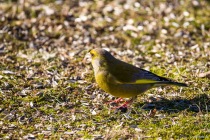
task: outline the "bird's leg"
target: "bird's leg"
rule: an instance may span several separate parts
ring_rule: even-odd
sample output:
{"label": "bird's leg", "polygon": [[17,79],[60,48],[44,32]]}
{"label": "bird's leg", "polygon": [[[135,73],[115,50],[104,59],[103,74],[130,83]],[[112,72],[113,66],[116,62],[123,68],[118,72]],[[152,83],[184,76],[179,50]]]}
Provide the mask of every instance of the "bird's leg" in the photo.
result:
{"label": "bird's leg", "polygon": [[111,102],[118,103],[119,103],[123,101],[123,99],[121,97],[117,99]]}
{"label": "bird's leg", "polygon": [[108,101],[107,104],[117,104],[123,101],[124,100],[120,97],[121,98],[117,98],[117,99],[112,101]]}
{"label": "bird's leg", "polygon": [[133,103],[133,101],[138,97],[136,96],[134,97],[133,97],[129,100],[125,102],[125,103],[118,107],[116,107],[117,109],[126,108],[132,103]]}

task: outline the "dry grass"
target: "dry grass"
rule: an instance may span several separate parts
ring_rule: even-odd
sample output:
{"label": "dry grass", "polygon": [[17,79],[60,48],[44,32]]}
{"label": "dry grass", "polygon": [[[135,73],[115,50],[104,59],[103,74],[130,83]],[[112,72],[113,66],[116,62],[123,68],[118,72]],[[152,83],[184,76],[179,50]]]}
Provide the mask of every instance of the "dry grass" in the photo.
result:
{"label": "dry grass", "polygon": [[[199,1],[195,0],[166,2],[162,1],[141,1],[140,3],[135,0],[127,1],[116,0],[112,1],[93,1],[89,0],[83,1],[41,1],[37,2],[30,0],[25,1],[1,2],[0,7],[0,116],[0,138],[5,139],[94,139],[155,139],[209,139],[210,131],[210,87],[210,81],[208,73],[210,69],[210,6],[208,1]],[[87,51],[95,47],[108,48],[113,55],[125,61],[163,76],[187,83],[190,87],[186,88],[170,87],[153,89],[139,96],[131,108],[127,113],[116,112],[104,103],[113,98],[99,89],[95,83],[91,65],[83,60]],[[154,115],[150,113],[155,107],[157,111]]]}

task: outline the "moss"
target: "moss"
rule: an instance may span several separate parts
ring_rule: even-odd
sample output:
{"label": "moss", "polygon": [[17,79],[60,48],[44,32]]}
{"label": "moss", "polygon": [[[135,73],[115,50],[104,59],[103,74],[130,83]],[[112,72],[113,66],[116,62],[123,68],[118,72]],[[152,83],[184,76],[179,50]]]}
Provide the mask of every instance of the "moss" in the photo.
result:
{"label": "moss", "polygon": [[[114,139],[209,139],[209,110],[210,106],[209,98],[210,94],[208,74],[203,78],[198,75],[209,71],[209,39],[208,35],[209,25],[209,3],[205,1],[198,1],[197,6],[195,1],[164,2],[158,1],[152,2],[144,1],[133,3],[120,2],[111,0],[107,1],[88,1],[74,2],[49,0],[47,1],[31,2],[25,1],[20,7],[20,2],[15,1],[1,2],[0,7],[2,13],[0,27],[0,108],[0,137],[11,139],[27,139],[30,134],[39,139]],[[92,67],[84,59],[86,53],[91,49],[97,47],[109,48],[113,55],[147,69],[159,75],[173,79],[177,81],[186,83],[190,86],[186,88],[172,87],[154,88],[139,96],[126,113],[113,109],[107,102],[114,98],[101,90],[96,86]],[[136,27],[136,31],[124,31],[123,27],[128,24]],[[76,18],[85,18],[80,21],[75,22]],[[154,108],[156,109],[155,114],[150,115]],[[108,16],[112,21],[107,20]],[[138,26],[142,26],[139,31]]]}

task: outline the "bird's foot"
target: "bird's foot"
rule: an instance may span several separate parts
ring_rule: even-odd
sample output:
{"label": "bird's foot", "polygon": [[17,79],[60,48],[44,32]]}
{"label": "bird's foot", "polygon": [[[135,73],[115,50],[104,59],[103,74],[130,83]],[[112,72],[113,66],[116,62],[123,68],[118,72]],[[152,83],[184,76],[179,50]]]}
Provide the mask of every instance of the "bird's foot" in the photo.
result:
{"label": "bird's foot", "polygon": [[127,101],[125,103],[121,105],[116,107],[112,107],[112,109],[114,109],[116,111],[127,112],[128,108],[130,104],[130,103],[131,102]]}
{"label": "bird's foot", "polygon": [[131,102],[127,101],[125,103],[120,106],[116,107],[119,109],[120,108],[125,108],[129,107],[130,103]]}
{"label": "bird's foot", "polygon": [[118,99],[106,102],[108,103],[106,104],[109,104],[113,106],[118,104],[119,103],[123,101],[123,99],[122,98],[118,98]]}
{"label": "bird's foot", "polygon": [[128,108],[129,105],[127,101],[125,103],[117,107],[113,107],[114,110],[115,108],[115,112],[118,112],[119,111],[124,113],[127,112]]}
{"label": "bird's foot", "polygon": [[132,102],[136,99],[136,95],[135,97],[133,97],[129,100],[125,102],[125,103],[120,106],[112,108],[115,109],[117,111],[121,110],[119,111],[123,112],[127,112],[128,108],[130,105],[130,104],[134,103]]}

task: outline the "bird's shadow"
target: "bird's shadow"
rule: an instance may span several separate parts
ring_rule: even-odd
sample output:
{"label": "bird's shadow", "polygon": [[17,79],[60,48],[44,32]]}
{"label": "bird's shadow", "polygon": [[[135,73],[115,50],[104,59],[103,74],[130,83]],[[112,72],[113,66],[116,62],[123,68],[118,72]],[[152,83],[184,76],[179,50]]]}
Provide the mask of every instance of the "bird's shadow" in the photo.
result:
{"label": "bird's shadow", "polygon": [[156,110],[165,112],[170,113],[177,113],[185,110],[186,111],[197,112],[201,112],[206,113],[210,111],[210,98],[206,93],[198,95],[197,96],[191,99],[176,98],[171,100],[169,100],[165,98],[161,98],[157,100],[153,98],[150,99],[150,102],[137,103],[136,102],[134,106],[142,109],[147,110],[156,109]]}

